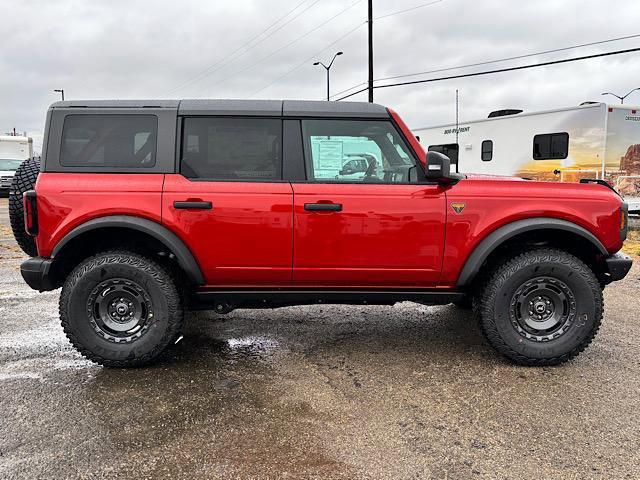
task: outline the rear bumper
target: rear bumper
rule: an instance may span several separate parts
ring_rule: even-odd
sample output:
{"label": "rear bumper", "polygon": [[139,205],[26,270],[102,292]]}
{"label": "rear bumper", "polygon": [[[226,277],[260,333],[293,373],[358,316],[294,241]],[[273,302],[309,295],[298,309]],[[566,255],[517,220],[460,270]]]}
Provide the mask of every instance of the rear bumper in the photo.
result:
{"label": "rear bumper", "polygon": [[623,279],[629,271],[633,262],[629,256],[622,253],[617,253],[605,259],[607,279],[611,282]]}
{"label": "rear bumper", "polygon": [[25,281],[32,289],[40,291],[48,291],[57,288],[52,279],[51,273],[50,272],[53,261],[52,259],[36,257],[25,261],[22,263],[20,268],[22,277]]}

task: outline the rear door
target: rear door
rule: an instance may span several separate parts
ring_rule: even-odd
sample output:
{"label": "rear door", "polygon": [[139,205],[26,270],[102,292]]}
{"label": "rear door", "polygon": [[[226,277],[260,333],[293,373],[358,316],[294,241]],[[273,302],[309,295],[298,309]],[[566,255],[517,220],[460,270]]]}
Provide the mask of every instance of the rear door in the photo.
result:
{"label": "rear door", "polygon": [[184,117],[181,123],[180,174],[166,175],[162,200],[163,223],[181,237],[192,251],[204,274],[207,284],[211,286],[246,287],[290,284],[292,275],[293,198],[291,184],[282,180],[282,118],[202,116]]}
{"label": "rear door", "polygon": [[[296,285],[369,287],[373,286],[398,287],[427,287],[436,283],[440,275],[443,254],[446,204],[445,193],[440,186],[418,181],[420,167],[414,154],[390,120],[302,119],[302,126],[307,182],[293,182],[295,218],[294,279]],[[359,179],[339,174],[355,154],[367,160],[367,170]]]}

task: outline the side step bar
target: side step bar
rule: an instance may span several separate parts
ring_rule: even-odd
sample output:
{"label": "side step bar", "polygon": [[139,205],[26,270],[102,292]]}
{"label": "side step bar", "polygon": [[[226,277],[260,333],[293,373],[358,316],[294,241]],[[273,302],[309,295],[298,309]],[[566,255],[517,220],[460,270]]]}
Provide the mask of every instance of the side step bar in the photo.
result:
{"label": "side step bar", "polygon": [[408,301],[428,305],[444,305],[463,298],[463,293],[455,292],[428,291],[364,290],[216,290],[214,291],[201,291],[193,293],[190,308],[194,310],[213,310],[219,313],[227,313],[236,308],[275,308],[289,306],[320,304],[377,305],[392,305],[398,302]]}

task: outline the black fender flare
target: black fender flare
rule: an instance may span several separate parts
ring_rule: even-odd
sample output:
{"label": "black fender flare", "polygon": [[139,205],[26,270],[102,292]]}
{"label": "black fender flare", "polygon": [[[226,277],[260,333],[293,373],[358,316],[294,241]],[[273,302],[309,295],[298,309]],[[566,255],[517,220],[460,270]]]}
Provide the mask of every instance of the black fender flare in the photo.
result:
{"label": "black fender flare", "polygon": [[602,255],[609,256],[609,254],[598,238],[593,234],[581,226],[566,220],[542,217],[538,217],[515,221],[498,228],[492,232],[477,245],[471,254],[467,259],[455,285],[460,288],[470,285],[479,271],[481,267],[490,254],[498,247],[506,241],[515,236],[525,232],[537,230],[558,230],[571,232],[582,237],[587,240],[597,248]]}
{"label": "black fender flare", "polygon": [[205,285],[205,279],[199,266],[192,253],[182,240],[174,233],[162,225],[149,219],[124,215],[115,215],[96,218],[88,221],[78,226],[65,235],[58,243],[52,251],[51,258],[55,258],[71,240],[87,232],[104,228],[127,228],[148,234],[166,246],[169,251],[175,256],[178,263],[185,273],[190,281],[197,285]]}

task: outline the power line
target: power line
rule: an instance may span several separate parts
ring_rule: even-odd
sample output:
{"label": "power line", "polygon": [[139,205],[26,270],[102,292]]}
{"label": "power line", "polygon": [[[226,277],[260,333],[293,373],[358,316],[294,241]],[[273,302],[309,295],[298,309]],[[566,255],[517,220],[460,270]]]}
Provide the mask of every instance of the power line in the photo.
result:
{"label": "power line", "polygon": [[[230,63],[236,60],[245,54],[259,43],[251,44],[267,32],[272,28],[290,15],[309,0],[304,0],[299,3],[296,6],[259,33],[221,59],[210,65],[202,71],[181,84],[165,93],[163,96],[166,96],[207,76],[224,67],[214,68],[226,62],[226,61],[237,53],[246,48],[246,50],[234,58],[232,58]],[[260,40],[263,41],[276,33],[307,11],[321,0],[316,0],[276,29],[272,31]]]}
{"label": "power line", "polygon": [[197,95],[214,86],[224,82],[244,72],[253,68],[267,60],[283,50],[298,42],[319,29],[347,11],[362,1],[363,0],[357,0],[325,21],[285,45],[275,50],[266,56],[253,63],[210,85],[207,88],[200,91],[195,95]]}
{"label": "power line", "polygon": [[[520,66],[479,72],[429,79],[418,80],[382,85],[373,86],[377,89],[409,85],[433,82],[477,76],[521,70],[539,67],[566,63],[596,58],[635,52],[640,51],[640,47],[636,48],[590,55],[546,62],[535,64],[531,64]],[[340,98],[336,101],[342,100],[363,92],[367,90],[367,87]]]}
{"label": "power line", "polygon": [[626,36],[576,45],[533,53],[504,58],[500,59],[469,64],[421,72],[394,76],[377,78],[375,81],[379,81],[410,77],[459,69],[485,65],[535,56],[564,51],[591,46],[640,37],[640,34]]}
{"label": "power line", "polygon": [[445,0],[436,0],[429,3],[426,3],[402,10],[387,14],[377,17],[374,18],[374,20],[378,20],[397,15],[405,13],[422,8],[430,6],[435,4],[440,3]]}
{"label": "power line", "polygon": [[[592,42],[534,53],[520,55],[511,57],[468,64],[415,73],[384,77],[377,78],[373,81],[380,81],[404,78],[441,72],[473,67],[514,60],[563,51],[597,45],[640,37],[640,33],[626,36]],[[358,87],[364,83],[360,83],[335,94],[330,97],[333,98],[341,94]]]}
{"label": "power line", "polygon": [[363,26],[367,22],[363,22],[347,32],[336,40],[322,48],[307,59],[288,71],[265,86],[256,91],[249,95],[251,97],[261,92],[279,81],[300,68],[328,49],[336,44],[345,38],[352,34]]}
{"label": "power line", "polygon": [[366,82],[362,82],[358,84],[350,87],[341,91],[337,92],[329,97],[331,98],[335,97],[354,89],[359,87],[368,83]]}

